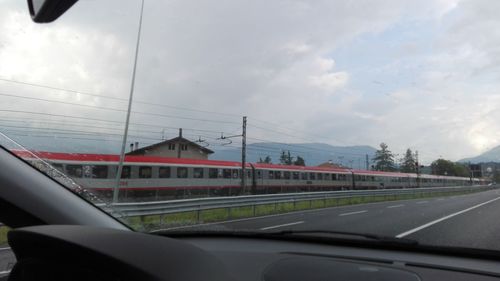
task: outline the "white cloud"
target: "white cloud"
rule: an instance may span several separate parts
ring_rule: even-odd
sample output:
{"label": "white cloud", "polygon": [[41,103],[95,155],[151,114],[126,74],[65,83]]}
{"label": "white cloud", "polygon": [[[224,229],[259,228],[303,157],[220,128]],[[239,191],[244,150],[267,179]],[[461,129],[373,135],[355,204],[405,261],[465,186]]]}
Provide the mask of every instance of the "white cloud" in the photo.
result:
{"label": "white cloud", "polygon": [[[492,1],[341,1],[222,1],[215,4],[211,1],[146,2],[138,69],[135,100],[249,116],[249,124],[256,124],[252,117],[298,129],[286,131],[307,139],[311,134],[325,136],[321,141],[337,144],[377,144],[385,140],[398,151],[410,146],[434,155],[443,154],[455,159],[481,151],[500,141],[495,131],[500,131],[495,121],[500,117],[492,108],[497,108],[499,101],[491,97],[497,95],[500,54],[500,28]],[[0,14],[0,77],[50,85],[123,98],[128,97],[138,10],[137,1],[80,1],[56,23],[44,26],[35,25],[28,20],[26,7],[13,1]],[[384,85],[368,89],[361,84],[371,83],[344,65],[353,58],[335,58],[335,51],[342,47],[346,49],[362,37],[376,37],[393,28],[402,22],[427,24],[438,31],[424,52],[413,42],[395,42],[388,39],[387,45],[400,44],[405,51],[395,57],[390,47],[381,54],[371,53],[370,45],[366,44],[366,54],[372,57],[389,57],[391,61],[363,65],[365,72],[397,74],[404,71],[410,72],[413,85],[406,81],[384,81]],[[0,82],[0,90],[91,105],[125,108],[126,103],[81,95],[71,96],[52,91]],[[133,114],[132,121],[170,127],[201,128],[218,131],[235,130],[236,124],[218,124]],[[159,114],[180,115],[203,119],[221,119],[238,123],[240,119],[137,104],[133,110]],[[123,118],[121,113],[59,105],[56,111],[86,116]],[[4,105],[21,109],[54,111],[54,105],[43,103],[18,103],[11,98],[0,97]],[[253,129],[254,137],[296,142],[304,140]],[[405,64],[407,58],[412,58],[423,68]]]}

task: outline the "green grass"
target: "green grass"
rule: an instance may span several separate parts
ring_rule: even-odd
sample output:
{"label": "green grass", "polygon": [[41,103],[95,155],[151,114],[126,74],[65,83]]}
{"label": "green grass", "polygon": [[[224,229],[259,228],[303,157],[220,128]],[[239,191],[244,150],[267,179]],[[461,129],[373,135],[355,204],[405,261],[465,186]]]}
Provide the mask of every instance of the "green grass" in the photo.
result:
{"label": "green grass", "polygon": [[7,234],[9,231],[11,229],[5,226],[1,226],[0,229],[0,246],[6,245],[7,243]]}
{"label": "green grass", "polygon": [[388,196],[366,196],[339,198],[331,198],[305,201],[267,204],[252,206],[214,209],[197,212],[196,211],[152,216],[132,217],[126,219],[127,223],[135,229],[142,230],[149,230],[197,224],[223,221],[227,220],[261,216],[313,209],[351,205],[377,202],[440,197],[467,194],[473,191],[460,192],[456,192],[422,193]]}

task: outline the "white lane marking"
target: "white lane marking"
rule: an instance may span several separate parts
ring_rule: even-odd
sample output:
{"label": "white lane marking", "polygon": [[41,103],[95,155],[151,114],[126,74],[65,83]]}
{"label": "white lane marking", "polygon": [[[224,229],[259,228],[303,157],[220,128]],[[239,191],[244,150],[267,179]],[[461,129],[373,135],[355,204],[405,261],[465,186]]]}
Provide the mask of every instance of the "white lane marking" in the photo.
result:
{"label": "white lane marking", "polygon": [[272,226],[262,228],[259,230],[265,230],[277,228],[282,227],[294,225],[301,224],[305,222],[303,221],[299,221],[297,222],[296,222],[284,224]]}
{"label": "white lane marking", "polygon": [[453,217],[464,213],[477,208],[495,201],[500,199],[500,197],[498,197],[487,201],[468,208],[451,214],[446,216],[430,222],[415,228],[402,233],[396,235],[396,238],[401,238],[409,235],[418,231],[426,228],[435,224],[443,221]]}
{"label": "white lane marking", "polygon": [[0,251],[11,250],[11,248],[9,247],[3,247],[5,248],[0,248]]}
{"label": "white lane marking", "polygon": [[437,201],[442,201],[446,199],[443,198],[438,198]]}
{"label": "white lane marking", "polygon": [[429,202],[427,201],[418,201],[420,202],[416,202],[416,204],[424,204]]}
{"label": "white lane marking", "polygon": [[395,205],[389,206],[386,208],[396,208],[406,206],[403,204],[398,204],[400,205]]}
{"label": "white lane marking", "polygon": [[361,210],[363,211],[358,211],[345,213],[338,215],[341,216],[345,216],[350,215],[363,213],[368,211],[366,210]]}
{"label": "white lane marking", "polygon": [[11,270],[8,270],[4,271],[0,271],[0,274],[8,274],[12,271]]}

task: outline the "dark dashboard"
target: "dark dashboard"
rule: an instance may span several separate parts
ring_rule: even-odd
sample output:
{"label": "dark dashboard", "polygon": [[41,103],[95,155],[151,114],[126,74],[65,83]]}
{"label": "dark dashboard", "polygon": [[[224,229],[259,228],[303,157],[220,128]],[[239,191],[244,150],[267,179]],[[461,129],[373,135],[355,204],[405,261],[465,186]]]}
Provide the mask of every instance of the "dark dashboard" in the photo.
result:
{"label": "dark dashboard", "polygon": [[18,229],[10,233],[9,240],[18,262],[12,271],[9,280],[168,280],[205,280],[277,281],[322,280],[500,280],[500,263],[496,260],[412,252],[407,251],[356,247],[285,240],[233,237],[199,236],[171,238],[128,231],[82,226],[38,226]]}

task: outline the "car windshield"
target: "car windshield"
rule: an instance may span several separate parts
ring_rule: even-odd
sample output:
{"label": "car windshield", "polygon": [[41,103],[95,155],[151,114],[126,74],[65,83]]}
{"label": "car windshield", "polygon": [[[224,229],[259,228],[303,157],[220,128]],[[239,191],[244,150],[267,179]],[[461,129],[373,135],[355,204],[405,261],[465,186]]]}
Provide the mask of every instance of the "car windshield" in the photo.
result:
{"label": "car windshield", "polygon": [[500,2],[447,0],[423,1],[140,1],[79,1],[56,21],[44,24],[33,23],[25,1],[4,0],[0,12],[0,145],[136,230],[145,232],[168,231],[199,232],[203,231],[304,233],[321,235],[358,233],[359,239],[373,235],[414,240],[423,245],[444,246],[500,250],[498,241],[500,196],[496,183],[500,180],[500,85],[498,61],[500,57]]}

